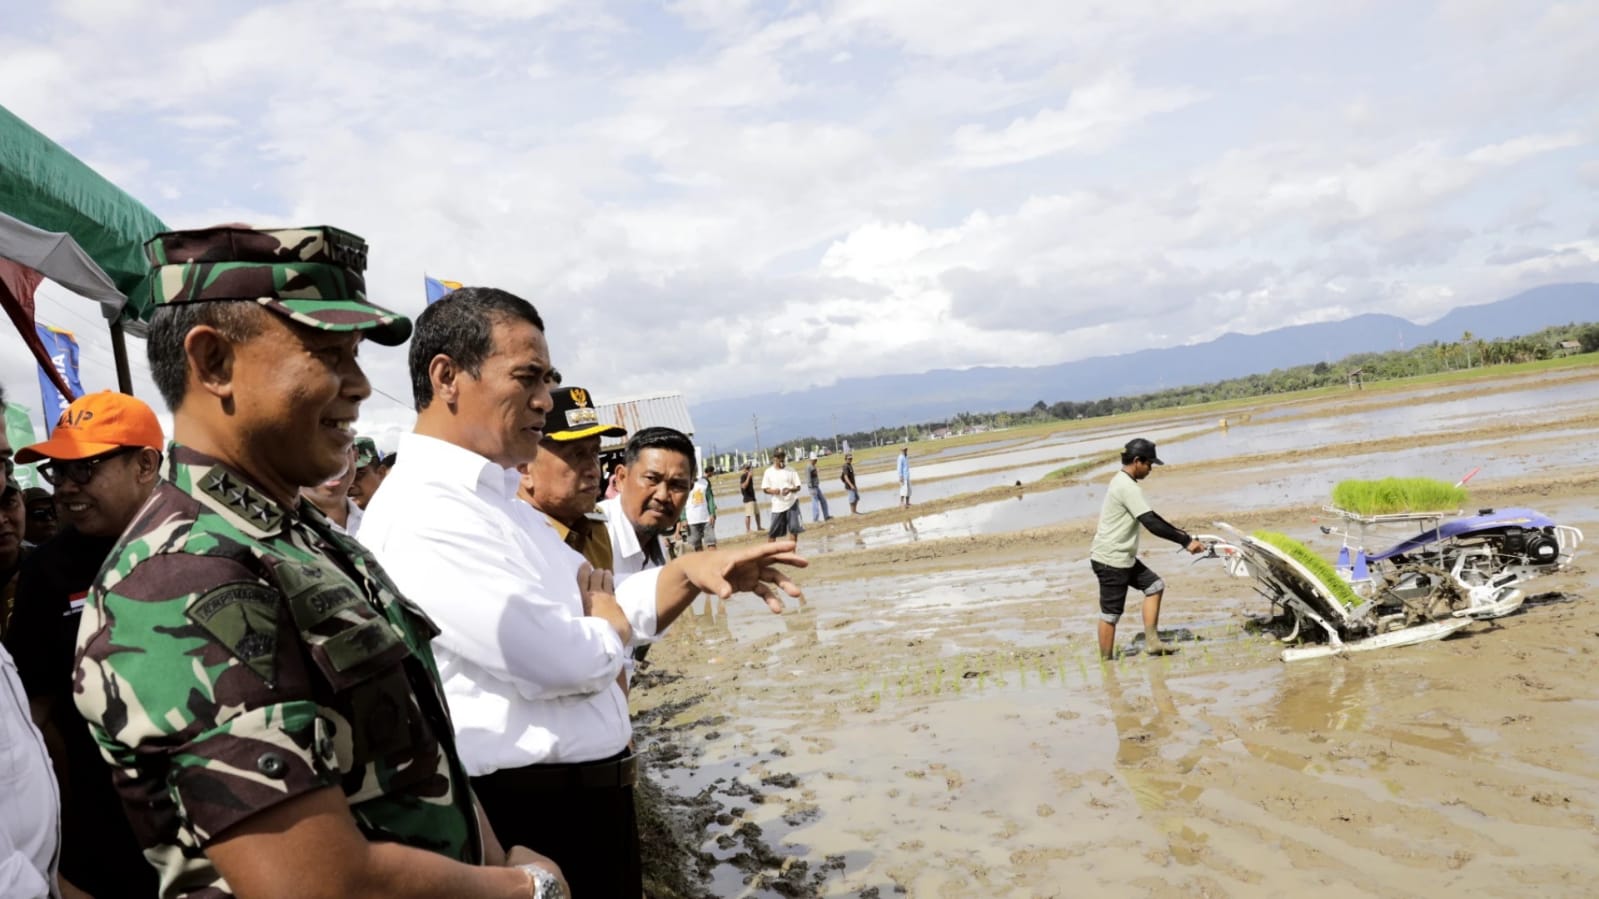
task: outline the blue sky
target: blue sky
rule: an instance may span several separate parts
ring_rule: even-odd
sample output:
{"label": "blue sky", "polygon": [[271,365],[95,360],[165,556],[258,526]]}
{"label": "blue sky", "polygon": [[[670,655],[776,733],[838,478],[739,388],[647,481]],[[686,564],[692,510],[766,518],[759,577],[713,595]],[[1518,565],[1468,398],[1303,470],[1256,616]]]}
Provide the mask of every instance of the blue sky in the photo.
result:
{"label": "blue sky", "polygon": [[[1535,284],[1599,278],[1599,236],[1592,213],[1599,190],[1599,97],[1588,83],[1599,51],[1599,4],[1307,2],[1303,0],[919,3],[888,0],[759,3],[707,0],[660,4],[549,0],[400,0],[116,3],[58,0],[0,30],[0,102],[80,155],[177,228],[228,222],[340,225],[370,240],[372,297],[409,313],[422,308],[422,273],[517,291],[545,313],[557,364],[602,399],[679,390],[695,400],[825,384],[842,377],[973,365],[1043,364],[1381,310],[1425,321],[1455,306],[1496,300]],[[109,350],[93,307],[47,285],[40,318],[81,336],[87,388],[112,386]],[[381,390],[365,409],[372,429],[406,423],[404,353],[371,346],[364,355]],[[0,374],[15,399],[32,403],[34,376],[14,335],[2,335]]]}

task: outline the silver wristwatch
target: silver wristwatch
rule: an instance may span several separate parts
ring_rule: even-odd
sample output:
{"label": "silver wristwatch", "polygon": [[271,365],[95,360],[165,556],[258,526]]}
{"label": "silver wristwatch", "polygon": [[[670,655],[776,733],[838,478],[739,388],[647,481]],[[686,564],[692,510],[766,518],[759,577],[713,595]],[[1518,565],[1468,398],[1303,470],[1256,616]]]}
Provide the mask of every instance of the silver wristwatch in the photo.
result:
{"label": "silver wristwatch", "polygon": [[529,863],[517,866],[530,875],[533,886],[533,899],[569,899],[567,891],[556,876],[547,870],[537,865]]}

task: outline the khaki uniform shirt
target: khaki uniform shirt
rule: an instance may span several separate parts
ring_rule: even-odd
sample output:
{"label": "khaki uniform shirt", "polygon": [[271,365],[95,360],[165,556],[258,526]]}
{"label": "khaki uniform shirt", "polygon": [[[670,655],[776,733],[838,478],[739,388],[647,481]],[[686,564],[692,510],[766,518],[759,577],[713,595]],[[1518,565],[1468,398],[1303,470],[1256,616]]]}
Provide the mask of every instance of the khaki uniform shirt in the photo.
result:
{"label": "khaki uniform shirt", "polygon": [[604,514],[594,511],[584,518],[577,529],[569,528],[553,517],[546,514],[544,516],[566,545],[581,555],[596,570],[614,571],[612,546]]}
{"label": "khaki uniform shirt", "polygon": [[202,849],[220,833],[285,800],[328,786],[344,792],[357,825],[370,840],[404,843],[469,863],[481,863],[483,845],[469,783],[460,765],[429,642],[438,630],[396,588],[362,545],[341,534],[306,500],[287,510],[232,470],[188,448],[173,444],[169,471],[108,558],[86,604],[78,638],[76,703],[100,746],[147,858],[159,869],[165,896],[225,897],[233,895]]}

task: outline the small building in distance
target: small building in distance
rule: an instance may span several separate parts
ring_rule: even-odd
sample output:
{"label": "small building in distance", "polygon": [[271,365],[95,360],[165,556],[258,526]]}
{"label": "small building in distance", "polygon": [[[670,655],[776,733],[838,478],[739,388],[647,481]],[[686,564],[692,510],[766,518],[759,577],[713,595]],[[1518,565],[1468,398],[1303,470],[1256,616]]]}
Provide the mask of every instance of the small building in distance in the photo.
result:
{"label": "small building in distance", "polygon": [[[693,437],[695,430],[685,399],[681,393],[666,393],[595,405],[597,417],[600,422],[617,424],[626,429],[630,435],[648,427],[670,427]],[[601,457],[608,471],[611,463],[619,460],[627,441],[626,437],[603,437],[601,448]]]}

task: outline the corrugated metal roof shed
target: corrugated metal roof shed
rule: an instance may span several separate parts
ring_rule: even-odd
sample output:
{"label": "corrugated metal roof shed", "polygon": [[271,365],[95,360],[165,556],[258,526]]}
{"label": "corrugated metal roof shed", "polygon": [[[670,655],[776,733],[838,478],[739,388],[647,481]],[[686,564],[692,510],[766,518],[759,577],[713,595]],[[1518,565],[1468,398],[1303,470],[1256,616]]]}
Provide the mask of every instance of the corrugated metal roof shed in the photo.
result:
{"label": "corrugated metal roof shed", "polygon": [[[695,430],[683,394],[675,393],[644,397],[596,405],[598,420],[618,424],[627,429],[630,435],[644,428],[659,426],[670,427],[692,436]],[[627,438],[608,438],[602,441],[602,451],[620,448],[625,445]]]}

